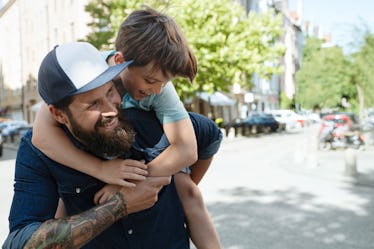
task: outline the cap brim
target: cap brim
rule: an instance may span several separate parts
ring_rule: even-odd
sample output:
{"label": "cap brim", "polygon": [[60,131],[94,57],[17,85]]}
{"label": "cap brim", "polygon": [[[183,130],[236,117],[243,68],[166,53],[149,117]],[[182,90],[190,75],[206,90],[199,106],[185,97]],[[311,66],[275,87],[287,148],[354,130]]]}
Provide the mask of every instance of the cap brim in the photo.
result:
{"label": "cap brim", "polygon": [[97,88],[109,82],[118,75],[129,65],[134,61],[128,61],[123,63],[113,66],[110,67],[97,77],[76,91],[75,91],[73,95],[83,93]]}

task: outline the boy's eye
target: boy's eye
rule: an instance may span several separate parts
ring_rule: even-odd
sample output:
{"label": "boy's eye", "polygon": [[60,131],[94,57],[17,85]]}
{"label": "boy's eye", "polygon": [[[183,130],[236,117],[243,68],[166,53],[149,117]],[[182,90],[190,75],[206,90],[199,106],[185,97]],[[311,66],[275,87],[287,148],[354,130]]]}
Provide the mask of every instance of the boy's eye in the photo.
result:
{"label": "boy's eye", "polygon": [[149,84],[156,84],[160,82],[153,80],[145,79],[146,83]]}

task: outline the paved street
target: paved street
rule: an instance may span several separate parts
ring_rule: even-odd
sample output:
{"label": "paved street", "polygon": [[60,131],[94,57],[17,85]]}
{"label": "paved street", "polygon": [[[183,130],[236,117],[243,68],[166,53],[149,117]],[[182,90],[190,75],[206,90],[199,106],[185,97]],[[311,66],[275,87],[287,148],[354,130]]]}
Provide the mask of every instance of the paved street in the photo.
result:
{"label": "paved street", "polygon": [[[223,247],[227,249],[318,249],[372,249],[374,242],[374,164],[374,148],[356,152],[358,175],[353,178],[344,175],[346,153],[344,150],[329,152],[318,152],[314,150],[312,137],[317,127],[310,127],[296,132],[246,138],[242,137],[226,138],[210,169],[200,186],[221,238]],[[2,192],[2,204],[0,208],[0,242],[2,243],[7,233],[7,217],[11,200],[13,166],[14,160],[2,160],[0,164],[0,181]]]}
{"label": "paved street", "polygon": [[[205,199],[221,237],[224,248],[231,249],[245,249],[249,248],[268,249],[334,249],[372,249],[374,242],[373,234],[374,230],[374,196],[373,189],[370,185],[374,178],[373,150],[359,151],[357,156],[359,176],[353,179],[344,175],[344,151],[316,153],[313,157],[313,151],[310,147],[312,136],[316,131],[316,127],[312,127],[303,131],[292,134],[278,134],[256,138],[242,138],[226,140],[215,160],[214,164],[201,186]],[[314,157],[315,163],[310,162]]]}

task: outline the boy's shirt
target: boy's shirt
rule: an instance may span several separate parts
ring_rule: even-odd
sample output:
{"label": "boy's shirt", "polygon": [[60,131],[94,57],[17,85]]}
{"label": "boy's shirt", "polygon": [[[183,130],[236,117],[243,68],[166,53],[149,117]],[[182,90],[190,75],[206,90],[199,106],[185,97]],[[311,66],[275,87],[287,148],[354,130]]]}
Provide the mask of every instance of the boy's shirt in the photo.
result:
{"label": "boy's shirt", "polygon": [[[187,112],[176,91],[173,84],[169,81],[162,90],[160,94],[153,94],[141,100],[136,100],[132,98],[130,94],[126,93],[124,95],[122,98],[121,108],[124,109],[135,108],[139,108],[148,111],[152,110],[155,111],[156,115],[159,120],[161,124],[164,124],[178,121],[189,117]],[[106,61],[111,56],[115,54],[115,50],[110,50],[108,51],[102,51],[101,55]]]}
{"label": "boy's shirt", "polygon": [[183,119],[188,118],[188,114],[175,89],[173,84],[169,81],[163,88],[160,94],[153,94],[144,98],[145,99],[137,100],[134,99],[126,92],[122,98],[121,109],[135,108],[139,108],[147,111],[154,110],[161,124],[176,122]]}

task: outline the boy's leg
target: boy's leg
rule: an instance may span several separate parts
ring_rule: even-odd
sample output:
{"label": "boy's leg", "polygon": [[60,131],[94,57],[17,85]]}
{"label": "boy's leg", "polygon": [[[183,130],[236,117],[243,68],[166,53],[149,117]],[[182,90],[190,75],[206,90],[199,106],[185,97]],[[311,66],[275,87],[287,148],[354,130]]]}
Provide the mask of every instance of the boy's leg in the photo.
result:
{"label": "boy's leg", "polygon": [[189,113],[193,124],[198,146],[198,161],[190,167],[190,175],[182,172],[176,174],[174,177],[178,193],[180,197],[185,214],[191,239],[198,249],[217,249],[221,248],[220,240],[209,213],[206,207],[201,193],[197,185],[203,177],[211,164],[214,154],[218,151],[222,138],[222,133],[216,124],[208,118],[202,115],[194,113]]}
{"label": "boy's leg", "polygon": [[188,174],[181,172],[174,175],[176,187],[184,210],[187,225],[191,239],[195,246],[199,249],[220,249],[221,246],[218,234],[215,228],[208,211],[205,205],[202,195],[197,185],[193,182]]}
{"label": "boy's leg", "polygon": [[191,171],[191,175],[190,176],[193,182],[197,185],[198,185],[207,171],[213,159],[213,157],[211,157],[207,159],[199,159],[191,166],[190,167]]}
{"label": "boy's leg", "polygon": [[193,181],[197,184],[199,183],[207,171],[213,159],[214,154],[216,154],[220,146],[222,139],[222,133],[218,126],[210,119],[202,115],[195,113],[189,113],[191,120],[193,124],[197,141],[198,149],[198,159],[194,164],[190,166],[191,172],[191,177]]}
{"label": "boy's leg", "polygon": [[59,198],[58,206],[56,211],[55,216],[56,219],[59,218],[65,217],[67,214],[64,203],[63,202],[61,198]]}

